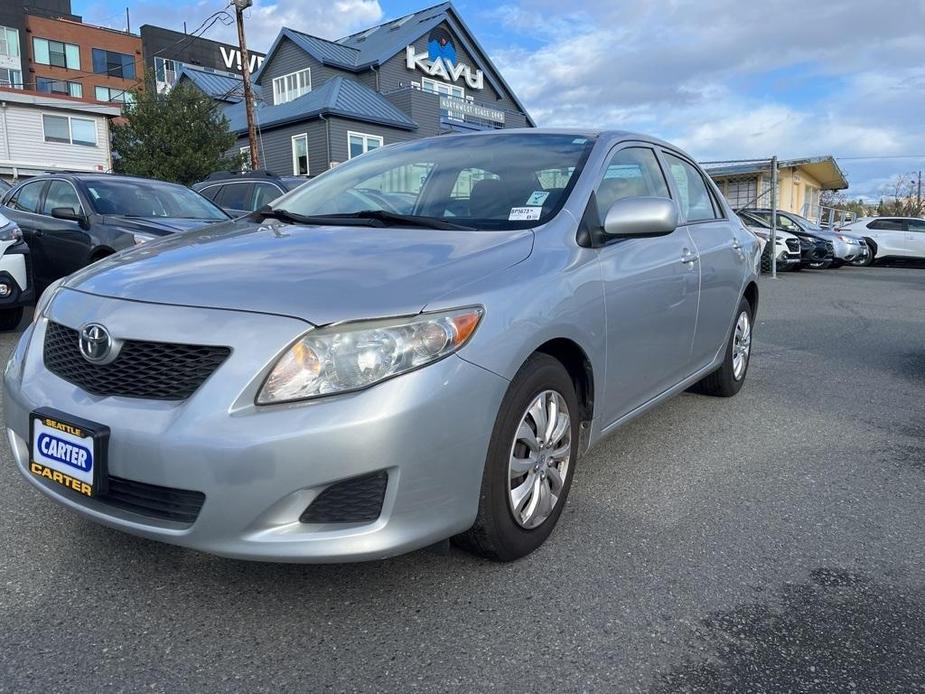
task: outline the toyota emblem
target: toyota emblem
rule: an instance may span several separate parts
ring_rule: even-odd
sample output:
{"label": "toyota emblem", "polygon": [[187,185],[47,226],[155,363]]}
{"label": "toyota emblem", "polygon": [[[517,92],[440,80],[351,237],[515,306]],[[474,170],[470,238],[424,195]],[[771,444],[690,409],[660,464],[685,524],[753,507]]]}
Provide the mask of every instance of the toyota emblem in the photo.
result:
{"label": "toyota emblem", "polygon": [[88,361],[95,364],[103,364],[113,360],[115,356],[111,335],[103,325],[96,323],[86,324],[80,331],[79,338],[79,346],[82,356]]}

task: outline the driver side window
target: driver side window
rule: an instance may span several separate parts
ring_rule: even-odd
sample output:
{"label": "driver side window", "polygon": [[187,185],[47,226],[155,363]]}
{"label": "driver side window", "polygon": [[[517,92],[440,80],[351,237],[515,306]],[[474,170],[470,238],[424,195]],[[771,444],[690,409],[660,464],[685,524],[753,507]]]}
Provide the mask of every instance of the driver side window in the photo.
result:
{"label": "driver side window", "polygon": [[641,147],[630,147],[618,151],[611,159],[596,192],[599,219],[603,222],[610,207],[619,199],[640,196],[671,197],[663,172],[652,149]]}

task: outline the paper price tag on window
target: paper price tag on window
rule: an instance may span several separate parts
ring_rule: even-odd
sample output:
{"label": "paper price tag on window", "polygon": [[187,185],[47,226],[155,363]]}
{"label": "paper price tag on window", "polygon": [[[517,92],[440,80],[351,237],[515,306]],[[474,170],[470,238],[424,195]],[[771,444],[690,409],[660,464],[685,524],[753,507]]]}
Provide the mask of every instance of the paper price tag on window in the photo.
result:
{"label": "paper price tag on window", "polygon": [[540,207],[534,207],[519,207],[511,208],[509,216],[509,221],[530,221],[540,219],[541,213],[542,211]]}

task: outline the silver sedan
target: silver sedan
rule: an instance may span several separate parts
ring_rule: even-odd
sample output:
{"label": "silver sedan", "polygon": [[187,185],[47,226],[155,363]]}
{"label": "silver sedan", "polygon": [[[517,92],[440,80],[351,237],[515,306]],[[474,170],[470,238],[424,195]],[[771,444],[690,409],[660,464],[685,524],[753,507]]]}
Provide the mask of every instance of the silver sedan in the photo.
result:
{"label": "silver sedan", "polygon": [[667,143],[631,133],[513,130],[422,140],[386,147],[343,164],[247,218],[137,246],[78,272],[46,290],[4,371],[4,409],[9,443],[20,471],[38,490],[85,517],[127,532],[231,557],[300,562],[362,560],[386,557],[454,538],[461,546],[501,561],[523,557],[544,542],[559,519],[583,452],[633,418],[687,388],[722,397],[736,394],[746,378],[758,298],[755,268],[758,245],[691,157]]}

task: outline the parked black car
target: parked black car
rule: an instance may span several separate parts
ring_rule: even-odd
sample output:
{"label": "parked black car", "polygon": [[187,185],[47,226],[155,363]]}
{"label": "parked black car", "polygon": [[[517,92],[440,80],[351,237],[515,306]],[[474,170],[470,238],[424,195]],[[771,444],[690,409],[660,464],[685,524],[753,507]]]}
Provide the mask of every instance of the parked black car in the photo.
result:
{"label": "parked black car", "polygon": [[834,247],[832,242],[812,235],[807,233],[796,233],[800,238],[801,261],[799,269],[805,268],[814,269],[827,269],[831,267],[834,261]]}
{"label": "parked black car", "polygon": [[214,202],[227,212],[233,216],[241,216],[257,210],[289,191],[305,183],[309,179],[305,177],[291,176],[276,176],[264,170],[243,172],[221,172],[213,173],[204,181],[194,184],[192,188]]}
{"label": "parked black car", "polygon": [[17,223],[31,251],[34,282],[39,291],[55,280],[112,253],[161,236],[229,219],[228,215],[210,201],[185,186],[140,178],[107,174],[68,173],[43,175],[29,179],[3,194],[0,212]]}

